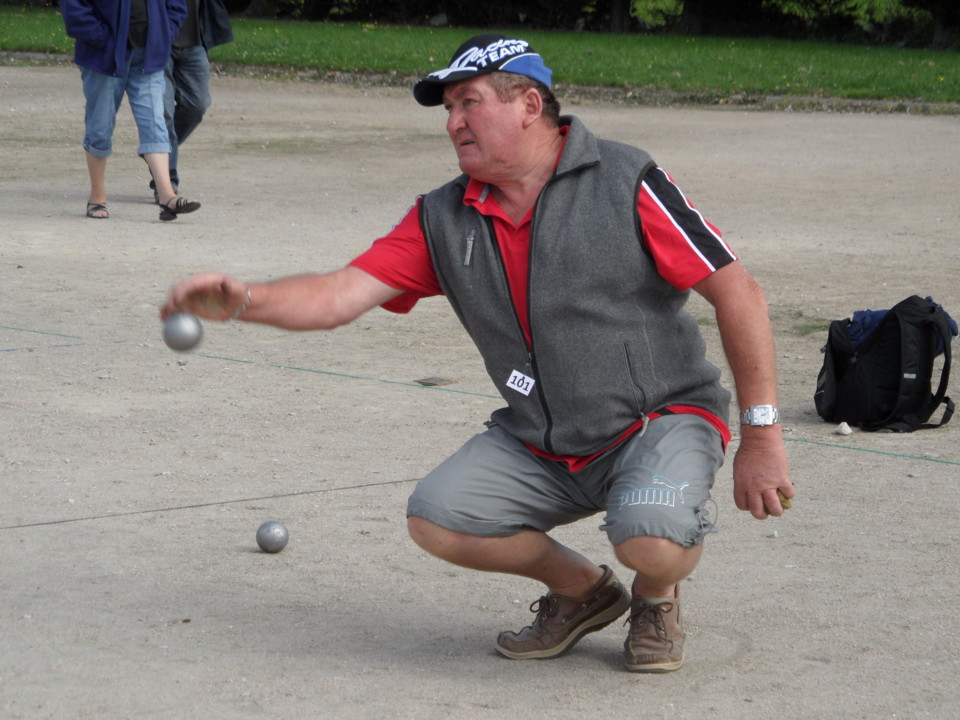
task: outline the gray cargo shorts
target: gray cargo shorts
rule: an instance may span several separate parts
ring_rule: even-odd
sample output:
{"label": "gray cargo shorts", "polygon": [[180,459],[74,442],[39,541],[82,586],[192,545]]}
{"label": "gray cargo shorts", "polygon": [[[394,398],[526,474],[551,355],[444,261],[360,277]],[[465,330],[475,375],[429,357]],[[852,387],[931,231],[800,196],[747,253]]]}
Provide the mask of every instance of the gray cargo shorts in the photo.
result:
{"label": "gray cargo shorts", "polygon": [[677,413],[652,420],[643,434],[636,434],[574,474],[564,464],[537,457],[515,438],[496,425],[474,437],[420,481],[409,499],[407,513],[450,530],[479,537],[504,537],[532,528],[543,532],[606,511],[604,522],[600,527],[615,546],[635,536],[665,537],[687,548],[699,545],[706,534],[717,531],[706,511],[715,477],[723,461],[722,439],[716,429],[701,417]]}

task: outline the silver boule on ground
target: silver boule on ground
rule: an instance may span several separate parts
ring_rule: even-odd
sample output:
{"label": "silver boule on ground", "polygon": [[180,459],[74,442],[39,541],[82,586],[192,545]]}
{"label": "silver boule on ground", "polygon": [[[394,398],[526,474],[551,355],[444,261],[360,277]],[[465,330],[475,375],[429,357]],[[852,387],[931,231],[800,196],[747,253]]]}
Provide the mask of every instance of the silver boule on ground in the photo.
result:
{"label": "silver boule on ground", "polygon": [[289,534],[287,529],[284,524],[279,521],[272,520],[262,523],[256,532],[256,540],[258,545],[264,552],[271,553],[277,553],[283,550],[287,545],[289,538]]}

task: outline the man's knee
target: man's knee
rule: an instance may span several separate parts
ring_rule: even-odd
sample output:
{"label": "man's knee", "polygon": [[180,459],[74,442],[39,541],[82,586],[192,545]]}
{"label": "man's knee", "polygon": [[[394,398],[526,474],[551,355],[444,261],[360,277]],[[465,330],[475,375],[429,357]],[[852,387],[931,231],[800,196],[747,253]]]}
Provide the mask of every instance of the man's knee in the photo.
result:
{"label": "man's knee", "polygon": [[451,563],[476,568],[486,563],[491,555],[496,555],[497,548],[506,538],[491,538],[475,536],[451,530],[419,517],[408,515],[408,532],[413,540],[420,548],[441,559]]}
{"label": "man's knee", "polygon": [[459,546],[462,535],[419,517],[409,515],[407,522],[409,535],[420,548],[432,554],[442,558],[446,558],[456,553]]}
{"label": "man's knee", "polygon": [[686,547],[666,538],[647,536],[637,536],[629,539],[615,546],[615,552],[618,559],[626,566],[641,573],[658,575],[662,574],[671,575],[677,574],[684,577],[693,571],[701,556],[703,546]]}

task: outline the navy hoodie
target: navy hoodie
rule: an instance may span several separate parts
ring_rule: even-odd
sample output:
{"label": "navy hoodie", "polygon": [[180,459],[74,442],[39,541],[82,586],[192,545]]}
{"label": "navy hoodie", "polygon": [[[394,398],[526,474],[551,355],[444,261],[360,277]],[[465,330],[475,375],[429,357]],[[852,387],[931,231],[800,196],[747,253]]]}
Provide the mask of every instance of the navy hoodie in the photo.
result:
{"label": "navy hoodie", "polygon": [[[74,62],[79,65],[107,75],[122,77],[129,54],[128,39],[131,0],[60,0],[60,6],[67,34],[76,40]],[[187,13],[185,0],[146,0],[149,23],[145,49],[144,72],[151,73],[163,70],[171,54],[172,43]]]}

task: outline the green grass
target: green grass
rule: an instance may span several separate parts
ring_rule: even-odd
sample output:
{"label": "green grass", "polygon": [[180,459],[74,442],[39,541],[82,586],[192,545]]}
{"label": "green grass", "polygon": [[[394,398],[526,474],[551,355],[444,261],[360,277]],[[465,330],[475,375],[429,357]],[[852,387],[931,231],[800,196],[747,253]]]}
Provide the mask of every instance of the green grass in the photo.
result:
{"label": "green grass", "polygon": [[[671,91],[707,99],[779,95],[790,97],[937,103],[960,103],[960,52],[904,49],[774,40],[524,31],[523,36],[531,41],[552,68],[557,84]],[[370,72],[410,78],[445,65],[453,49],[475,30],[463,29],[388,26],[372,24],[311,23],[240,18],[234,20],[235,43],[212,50],[212,59],[225,65],[250,65],[284,69],[344,72]],[[0,6],[0,50],[69,54],[73,49],[57,11]]]}
{"label": "green grass", "polygon": [[829,320],[820,320],[794,326],[794,334],[801,337],[805,337],[812,334],[826,332],[829,330],[830,322]]}

